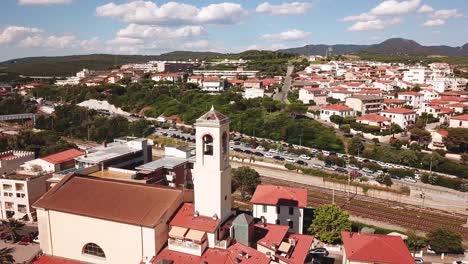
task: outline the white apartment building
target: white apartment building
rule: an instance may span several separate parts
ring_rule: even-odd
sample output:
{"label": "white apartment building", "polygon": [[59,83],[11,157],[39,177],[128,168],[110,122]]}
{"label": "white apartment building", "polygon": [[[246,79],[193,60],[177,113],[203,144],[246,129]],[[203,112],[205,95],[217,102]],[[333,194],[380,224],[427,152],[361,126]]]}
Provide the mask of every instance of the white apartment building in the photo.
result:
{"label": "white apartment building", "polygon": [[421,84],[425,83],[426,75],[426,68],[422,67],[413,67],[406,71],[405,70],[403,77],[403,81],[409,82],[415,84]]}
{"label": "white apartment building", "polygon": [[400,100],[404,100],[406,103],[406,105],[410,106],[414,109],[417,109],[423,106],[424,96],[424,94],[416,92],[408,91],[406,92],[400,92],[398,95],[398,99]]}
{"label": "white apartment building", "polygon": [[402,129],[404,129],[408,126],[414,124],[416,119],[416,111],[408,109],[402,108],[390,108],[383,110],[380,114],[384,117],[390,118],[392,123],[398,124]]}
{"label": "white apartment building", "polygon": [[304,215],[303,211],[306,206],[307,208],[307,190],[305,189],[280,186],[266,185],[258,185],[252,197],[251,202],[253,205],[253,217],[260,219],[264,219],[265,223],[280,225],[285,225],[289,226],[289,231],[302,234],[303,232],[303,219]]}
{"label": "white apartment building", "polygon": [[245,99],[262,98],[264,97],[264,89],[262,88],[245,88],[244,97]]}
{"label": "white apartment building", "polygon": [[299,95],[298,99],[304,103],[302,104],[310,104],[311,102],[315,102],[318,106],[318,103],[316,102],[317,96],[321,96],[323,94],[323,90],[320,88],[302,88],[300,89],[299,90]]}
{"label": "white apartment building", "polygon": [[352,108],[348,107],[344,105],[336,104],[332,104],[334,105],[327,105],[322,108],[320,114],[320,119],[325,121],[327,122],[331,122],[330,117],[334,115],[337,115],[343,117],[352,116],[356,115]]}
{"label": "white apartment building", "polygon": [[249,78],[253,78],[256,77],[256,76],[259,71],[252,71],[244,70],[240,68],[236,70],[195,70],[194,69],[193,74],[197,75],[210,76],[217,76],[217,77],[230,79],[235,78],[238,76],[245,76]]}
{"label": "white apartment building", "polygon": [[355,95],[346,99],[345,105],[352,108],[353,110],[357,112],[361,112],[361,114],[365,115],[367,114],[378,113],[382,110],[383,106],[384,98],[380,97],[381,96],[369,95]]}
{"label": "white apartment building", "polygon": [[217,77],[205,77],[203,81],[201,90],[203,91],[210,92],[221,92],[225,90],[224,80],[221,79]]}
{"label": "white apartment building", "polygon": [[10,174],[0,179],[0,218],[5,219],[12,218],[17,219],[21,219],[29,221],[34,221],[36,217],[35,213],[35,209],[32,208],[32,204],[42,196],[47,190],[47,185],[46,180],[51,176],[43,175],[32,175]]}
{"label": "white apartment building", "polygon": [[28,161],[33,160],[35,156],[34,152],[23,151],[9,150],[11,151],[1,152],[0,155],[0,175],[7,174],[11,173],[18,169],[22,164]]}
{"label": "white apartment building", "polygon": [[454,128],[468,128],[468,114],[463,114],[465,115],[454,116],[450,117],[449,123],[449,127]]}

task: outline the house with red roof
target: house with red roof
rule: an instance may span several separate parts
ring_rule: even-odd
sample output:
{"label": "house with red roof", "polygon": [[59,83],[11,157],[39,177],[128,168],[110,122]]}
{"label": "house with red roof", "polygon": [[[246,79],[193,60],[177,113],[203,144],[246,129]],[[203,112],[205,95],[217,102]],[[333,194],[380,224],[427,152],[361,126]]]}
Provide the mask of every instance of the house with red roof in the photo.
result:
{"label": "house with red roof", "polygon": [[368,115],[363,115],[356,118],[356,121],[359,123],[371,126],[376,126],[381,128],[381,130],[386,129],[388,128],[391,122],[391,119],[380,115],[378,114],[370,114]]}
{"label": "house with red roof", "polygon": [[204,77],[202,84],[202,91],[211,92],[220,92],[224,90],[225,88],[225,84],[224,80],[219,78],[220,77],[213,76],[209,76],[211,77]]}
{"label": "house with red roof", "polygon": [[345,105],[337,104],[333,104],[329,105],[323,106],[320,112],[320,119],[327,122],[331,122],[330,117],[334,115],[337,115],[342,117],[353,116],[355,115],[354,109]]}
{"label": "house with red roof", "polygon": [[318,88],[303,88],[299,89],[299,95],[298,99],[304,103],[302,104],[309,104],[313,102],[317,105],[321,105],[326,104],[326,93],[324,89]]}
{"label": "house with red roof", "polygon": [[39,173],[50,173],[62,171],[68,169],[75,167],[75,158],[84,155],[83,151],[75,149],[71,149],[64,151],[60,152],[40,158],[26,162],[21,166],[21,170],[26,172]]}
{"label": "house with red roof", "polygon": [[404,130],[407,126],[412,125],[415,123],[417,112],[414,110],[403,108],[390,108],[384,110],[379,114],[382,116],[388,118],[390,118],[392,123],[398,124]]}
{"label": "house with red roof", "polygon": [[264,219],[266,223],[272,224],[289,226],[289,231],[301,234],[303,233],[303,210],[307,205],[307,191],[306,189],[281,186],[267,185],[258,185],[250,201],[253,206],[253,217],[260,219]]}
{"label": "house with red roof", "polygon": [[453,109],[455,113],[464,113],[468,111],[468,103],[452,103],[454,104],[449,104],[445,106],[448,108]]}
{"label": "house with red roof", "polygon": [[370,263],[393,264],[410,264],[415,263],[414,259],[400,236],[393,236],[372,234],[356,233],[343,231],[341,234],[343,243],[342,252],[343,250],[343,264],[366,264]]}
{"label": "house with red roof", "polygon": [[398,95],[398,99],[403,100],[406,102],[406,105],[410,106],[415,109],[422,107],[422,104],[424,100],[424,94],[416,92],[411,91],[407,91],[405,92],[400,92]]}
{"label": "house with red roof", "polygon": [[452,128],[468,128],[468,114],[463,114],[465,115],[452,116],[449,120],[449,127]]}
{"label": "house with red roof", "polygon": [[454,112],[455,111],[451,108],[441,106],[437,106],[436,105],[432,106],[428,106],[417,109],[418,116],[419,115],[423,114],[421,113],[426,113],[436,118],[439,118],[440,122],[447,122],[449,118]]}

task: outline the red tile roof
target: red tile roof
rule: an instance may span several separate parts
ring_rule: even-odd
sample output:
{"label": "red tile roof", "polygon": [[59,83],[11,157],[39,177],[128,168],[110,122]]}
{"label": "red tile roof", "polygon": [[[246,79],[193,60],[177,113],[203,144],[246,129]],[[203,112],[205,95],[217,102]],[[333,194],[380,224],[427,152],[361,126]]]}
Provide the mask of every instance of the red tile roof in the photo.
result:
{"label": "red tile roof", "polygon": [[388,108],[388,109],[381,111],[384,113],[402,114],[413,114],[417,112],[415,111],[410,109],[402,108]]}
{"label": "red tile roof", "polygon": [[41,158],[41,159],[53,164],[58,164],[70,161],[79,156],[83,155],[84,153],[83,151],[75,149],[71,149],[57,153]]}
{"label": "red tile roof", "polygon": [[325,110],[342,111],[352,111],[353,109],[347,106],[339,104],[333,104],[331,105],[327,105],[322,108]]}
{"label": "red tile roof", "polygon": [[468,121],[468,114],[464,114],[464,115],[455,116],[451,117],[451,119],[464,121]]}
{"label": "red tile roof", "polygon": [[279,247],[279,246],[285,237],[289,229],[289,227],[287,226],[279,225],[264,223],[259,223],[255,224],[255,232],[257,237],[262,237],[256,242],[259,244],[268,248],[272,248],[273,245]]}
{"label": "red tile roof", "polygon": [[377,114],[371,114],[367,115],[363,115],[356,118],[356,120],[361,120],[374,122],[378,122],[391,121],[391,119]]}
{"label": "red tile roof", "polygon": [[411,91],[407,91],[405,92],[401,92],[397,94],[399,95],[403,95],[418,96],[424,96],[424,94],[416,92]]}
{"label": "red tile roof", "polygon": [[220,82],[220,78],[218,77],[205,77],[203,81],[206,82]]}
{"label": "red tile roof", "polygon": [[441,96],[441,100],[444,100],[450,102],[468,102],[468,98],[464,98],[455,96]]}
{"label": "red tile roof", "polygon": [[447,137],[448,135],[448,131],[446,130],[440,129],[436,131],[437,133],[444,137]]}
{"label": "red tile roof", "polygon": [[[233,260],[239,260],[239,262],[235,261],[233,262],[235,263],[250,264],[266,264],[270,263],[270,259],[263,253],[253,248],[249,247],[246,246],[239,243],[236,243],[232,245],[227,249],[230,251],[230,258]],[[246,255],[244,254],[248,254],[248,258],[244,257],[241,257],[241,255]]]}
{"label": "red tile roof", "polygon": [[414,260],[402,239],[398,236],[393,236],[370,234],[355,233],[342,231],[342,236],[343,246],[345,250],[347,259],[353,261],[372,263],[403,264],[414,263]]}
{"label": "red tile roof", "polygon": [[253,204],[279,205],[294,206],[303,208],[307,206],[307,189],[288,187],[283,186],[265,185],[259,185],[256,189],[250,202]]}
{"label": "red tile roof", "polygon": [[309,235],[293,234],[289,234],[288,239],[291,239],[295,241],[295,245],[293,249],[289,258],[281,257],[283,256],[276,256],[287,263],[294,264],[301,264],[305,263],[305,261],[308,255],[314,239],[314,237]]}
{"label": "red tile roof", "polygon": [[190,203],[184,203],[178,211],[170,223],[171,226],[175,226],[198,230],[213,233],[220,224],[220,219],[214,220],[213,218],[205,216],[194,216],[194,204]]}
{"label": "red tile roof", "polygon": [[455,104],[451,104],[447,105],[447,107],[462,108],[468,108],[468,104],[460,103],[453,103]]}
{"label": "red tile roof", "polygon": [[384,103],[387,104],[405,104],[406,102],[405,100],[395,99],[384,99]]}
{"label": "red tile roof", "polygon": [[84,262],[82,262],[74,261],[62,258],[50,256],[42,255],[44,256],[41,256],[32,262],[34,264],[79,264]]}

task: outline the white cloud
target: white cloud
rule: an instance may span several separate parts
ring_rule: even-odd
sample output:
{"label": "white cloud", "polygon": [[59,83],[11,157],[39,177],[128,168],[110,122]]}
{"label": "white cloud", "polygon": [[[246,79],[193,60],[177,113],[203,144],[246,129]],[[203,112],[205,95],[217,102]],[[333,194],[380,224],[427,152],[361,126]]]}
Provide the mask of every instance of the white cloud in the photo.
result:
{"label": "white cloud", "polygon": [[124,37],[117,37],[113,39],[108,41],[107,43],[113,45],[120,45],[124,46],[129,45],[136,45],[143,44],[144,42],[144,40],[138,38]]}
{"label": "white cloud", "polygon": [[420,13],[429,13],[434,11],[434,9],[430,6],[426,4],[423,5],[419,8],[417,12]]}
{"label": "white cloud", "polygon": [[391,19],[378,19],[366,21],[359,21],[354,24],[350,27],[347,29],[350,31],[362,31],[377,30],[381,30],[389,26],[395,25],[400,23],[403,21],[399,18],[395,18]]}
{"label": "white cloud", "polygon": [[6,44],[10,43],[15,42],[26,36],[41,32],[43,31],[39,29],[32,27],[13,26],[9,26],[5,28],[4,27],[3,31],[0,31],[0,44]]}
{"label": "white cloud", "polygon": [[264,3],[259,4],[256,9],[256,12],[261,13],[268,13],[274,15],[290,15],[303,14],[307,12],[312,6],[312,4],[308,2],[300,2],[282,3],[277,5],[273,5],[268,2],[264,2]]}
{"label": "white cloud", "polygon": [[172,25],[183,24],[187,25],[200,24],[235,24],[241,22],[246,15],[246,13],[240,4],[226,2],[215,4],[211,4],[202,8],[198,8],[192,5],[175,2],[169,2],[159,6],[155,3],[151,1],[145,1],[140,0],[122,4],[109,3],[96,8],[97,16],[110,17],[122,20],[129,23],[144,24],[161,24]]}
{"label": "white cloud", "polygon": [[55,5],[68,4],[72,2],[72,0],[18,0],[18,4],[21,5]]}
{"label": "white cloud", "polygon": [[438,10],[431,14],[431,18],[436,19],[440,19],[444,20],[452,18],[458,18],[462,17],[462,14],[456,9],[447,9],[443,10]]}
{"label": "white cloud", "polygon": [[376,15],[398,15],[410,13],[416,11],[420,4],[421,4],[421,0],[412,0],[404,1],[390,0],[386,0],[379,4],[379,5],[372,9],[370,13]]}
{"label": "white cloud", "polygon": [[423,26],[430,27],[440,26],[445,25],[446,21],[441,19],[435,19],[431,20],[427,20],[427,21],[423,23]]}
{"label": "white cloud", "polygon": [[376,18],[378,17],[369,13],[361,13],[363,14],[352,16],[348,16],[343,18],[342,21],[365,21],[378,19]]}
{"label": "white cloud", "polygon": [[178,28],[174,28],[155,26],[146,25],[130,24],[125,28],[118,31],[117,34],[118,37],[129,38],[157,38],[161,39],[178,38],[184,38],[204,35],[206,33],[202,26],[185,26]]}
{"label": "white cloud", "polygon": [[293,29],[279,33],[267,34],[262,35],[262,38],[267,40],[270,41],[291,41],[302,40],[306,38],[310,35],[310,32],[305,32],[301,30]]}
{"label": "white cloud", "polygon": [[40,48],[38,47],[45,48],[57,49],[72,48],[78,44],[76,36],[72,35],[53,36],[46,36],[36,35],[34,36],[30,36],[22,40],[19,44],[20,47],[29,48]]}

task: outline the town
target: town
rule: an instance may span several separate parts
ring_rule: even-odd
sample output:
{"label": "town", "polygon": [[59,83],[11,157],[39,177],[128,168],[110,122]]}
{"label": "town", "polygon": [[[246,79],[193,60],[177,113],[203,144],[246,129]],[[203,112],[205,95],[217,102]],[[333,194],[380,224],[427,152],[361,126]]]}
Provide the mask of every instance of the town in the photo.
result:
{"label": "town", "polygon": [[468,47],[465,24],[467,2],[436,3],[432,0],[380,0],[375,3],[339,1],[249,1],[223,2],[144,0],[132,1],[14,0],[0,4],[0,60],[0,112],[0,264],[77,264],[81,263],[144,264],[410,264],[468,264]]}

